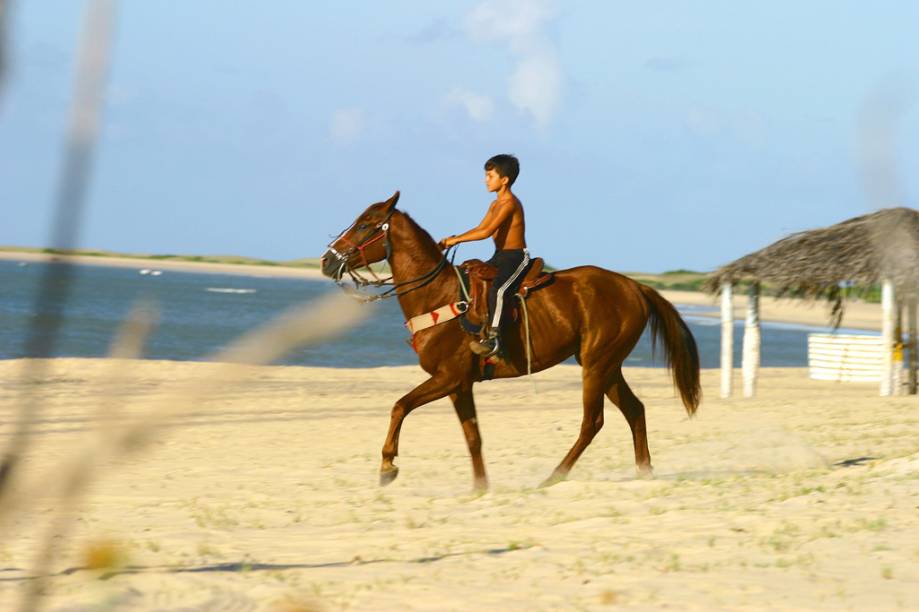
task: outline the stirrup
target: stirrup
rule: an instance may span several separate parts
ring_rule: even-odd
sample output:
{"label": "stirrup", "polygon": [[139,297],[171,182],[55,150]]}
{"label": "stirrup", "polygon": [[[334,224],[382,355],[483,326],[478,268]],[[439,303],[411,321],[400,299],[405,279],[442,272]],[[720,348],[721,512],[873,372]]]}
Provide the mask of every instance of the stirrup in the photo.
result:
{"label": "stirrup", "polygon": [[470,341],[469,346],[470,350],[477,355],[487,358],[497,354],[500,349],[499,337],[496,334],[480,341]]}

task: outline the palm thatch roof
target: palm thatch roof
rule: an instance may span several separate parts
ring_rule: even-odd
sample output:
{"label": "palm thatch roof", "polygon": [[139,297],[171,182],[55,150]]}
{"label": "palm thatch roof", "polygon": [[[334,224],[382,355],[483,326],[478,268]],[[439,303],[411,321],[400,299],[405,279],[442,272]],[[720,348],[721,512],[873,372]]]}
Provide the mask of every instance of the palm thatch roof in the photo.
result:
{"label": "palm thatch roof", "polygon": [[841,288],[854,285],[863,288],[875,286],[885,279],[891,279],[900,293],[915,294],[919,288],[919,211],[909,208],[899,207],[880,210],[827,227],[793,234],[762,249],[744,256],[720,268],[710,275],[703,288],[710,293],[717,293],[723,283],[745,281],[767,283],[780,295],[790,295],[817,299],[824,298],[834,302],[834,313],[841,317],[842,301],[845,293]]}

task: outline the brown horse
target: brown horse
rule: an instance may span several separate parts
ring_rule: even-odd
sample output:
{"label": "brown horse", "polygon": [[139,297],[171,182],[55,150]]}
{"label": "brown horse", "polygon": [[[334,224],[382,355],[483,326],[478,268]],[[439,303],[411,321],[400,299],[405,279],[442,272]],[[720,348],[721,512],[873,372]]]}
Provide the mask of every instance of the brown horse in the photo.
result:
{"label": "brown horse", "polygon": [[[603,425],[604,394],[619,408],[631,428],[637,469],[643,474],[651,473],[644,407],[623,378],[622,366],[650,319],[653,342],[662,335],[667,362],[688,414],[693,415],[700,401],[699,361],[695,339],[673,306],[651,288],[622,275],[593,266],[584,266],[556,272],[554,282],[527,297],[531,334],[533,372],[548,369],[573,355],[582,367],[583,391],[583,415],[579,438],[543,485],[563,480]],[[458,277],[430,235],[396,207],[398,192],[385,202],[373,204],[332,243],[322,259],[323,274],[337,279],[367,264],[388,259],[395,291],[406,320],[459,300],[460,288]],[[418,407],[449,395],[459,417],[472,459],[475,488],[488,488],[473,395],[473,384],[483,379],[479,358],[468,349],[469,336],[456,319],[418,332],[413,339],[421,366],[431,377],[398,400],[392,409],[390,427],[382,449],[381,484],[389,484],[399,473],[393,462],[398,453],[399,432],[406,416]],[[518,377],[527,371],[523,325],[510,325],[503,335],[505,356],[495,367],[494,378]]]}

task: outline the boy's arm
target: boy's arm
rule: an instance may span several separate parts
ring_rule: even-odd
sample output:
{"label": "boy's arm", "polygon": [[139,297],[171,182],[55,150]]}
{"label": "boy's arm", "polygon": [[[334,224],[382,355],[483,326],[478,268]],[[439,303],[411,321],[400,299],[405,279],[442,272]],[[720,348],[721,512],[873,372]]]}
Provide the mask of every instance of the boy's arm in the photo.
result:
{"label": "boy's arm", "polygon": [[441,240],[439,244],[444,248],[452,246],[458,243],[482,240],[492,236],[497,232],[499,228],[513,213],[514,207],[510,201],[496,202],[494,206],[490,208],[483,219],[477,227],[462,234],[448,237]]}

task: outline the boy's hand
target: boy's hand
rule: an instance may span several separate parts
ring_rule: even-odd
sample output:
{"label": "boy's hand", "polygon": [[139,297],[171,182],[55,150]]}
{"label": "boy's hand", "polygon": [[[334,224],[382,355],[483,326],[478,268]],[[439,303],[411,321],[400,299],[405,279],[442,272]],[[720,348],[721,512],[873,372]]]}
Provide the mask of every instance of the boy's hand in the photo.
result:
{"label": "boy's hand", "polygon": [[440,240],[437,245],[440,250],[444,250],[457,243],[453,240],[454,236],[450,236]]}

